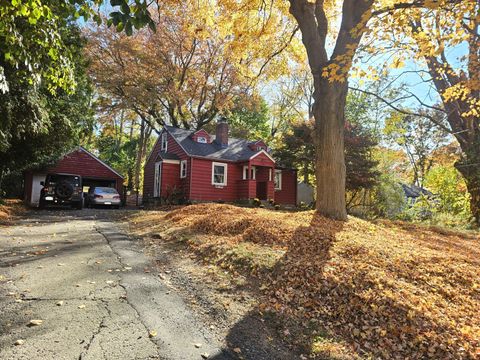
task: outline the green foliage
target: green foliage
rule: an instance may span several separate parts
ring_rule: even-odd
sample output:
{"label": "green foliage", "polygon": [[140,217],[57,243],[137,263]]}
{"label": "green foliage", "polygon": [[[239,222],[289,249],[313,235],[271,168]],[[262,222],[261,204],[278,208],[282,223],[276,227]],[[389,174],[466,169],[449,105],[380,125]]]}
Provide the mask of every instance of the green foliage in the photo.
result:
{"label": "green foliage", "polygon": [[407,204],[404,192],[395,175],[391,173],[383,173],[379,176],[377,184],[373,188],[371,192],[371,203],[372,205],[370,210],[373,215],[391,219],[396,218],[407,208]]}
{"label": "green foliage", "polygon": [[439,165],[432,168],[427,175],[425,181],[426,187],[435,194],[436,204],[437,211],[454,215],[470,216],[470,196],[466,190],[465,182],[460,173],[453,167],[441,166]]}
{"label": "green foliage", "polygon": [[268,105],[264,99],[260,97],[256,98],[236,98],[234,107],[230,111],[228,119],[231,129],[231,136],[250,139],[261,139],[266,141],[270,138],[269,115],[269,110]]}
{"label": "green foliage", "polygon": [[[102,21],[96,9],[102,4],[104,0],[11,0],[13,1],[0,1],[0,93],[7,93],[12,85],[12,81],[18,81],[33,86],[37,86],[44,82],[48,90],[53,93],[59,88],[67,92],[73,92],[76,86],[74,55],[62,35],[62,29],[80,17],[86,20],[91,18],[98,23]],[[120,8],[110,14],[109,24],[114,24],[118,31],[124,31],[130,35],[134,26],[137,29],[147,24],[154,29],[154,24],[148,12],[148,3],[144,0],[135,0],[130,4],[129,0],[110,0],[111,5]],[[6,70],[7,66],[16,69],[15,78],[11,78]]]}
{"label": "green foliage", "polygon": [[2,160],[0,164],[0,188],[3,176],[14,176],[19,174],[27,168],[38,167],[49,163],[78,143],[81,137],[88,136],[93,130],[93,113],[91,109],[92,88],[85,72],[86,64],[80,54],[83,44],[78,28],[71,24],[61,30],[62,43],[68,46],[68,52],[75,55],[75,65],[72,73],[77,84],[76,89],[70,92],[59,90],[52,94],[48,85],[32,86],[22,80],[22,74],[17,72],[10,66],[5,67],[6,72],[11,80],[9,91],[5,93],[0,93],[0,156]]}

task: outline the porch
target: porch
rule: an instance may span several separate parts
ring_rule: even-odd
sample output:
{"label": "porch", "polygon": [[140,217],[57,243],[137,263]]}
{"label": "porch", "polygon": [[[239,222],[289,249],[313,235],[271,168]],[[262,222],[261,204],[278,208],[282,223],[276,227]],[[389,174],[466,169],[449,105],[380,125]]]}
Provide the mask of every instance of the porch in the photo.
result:
{"label": "porch", "polygon": [[274,166],[265,166],[253,165],[250,163],[242,164],[242,179],[238,181],[238,191],[239,199],[249,199],[256,198],[263,200],[274,199],[275,194],[273,176],[274,178]]}

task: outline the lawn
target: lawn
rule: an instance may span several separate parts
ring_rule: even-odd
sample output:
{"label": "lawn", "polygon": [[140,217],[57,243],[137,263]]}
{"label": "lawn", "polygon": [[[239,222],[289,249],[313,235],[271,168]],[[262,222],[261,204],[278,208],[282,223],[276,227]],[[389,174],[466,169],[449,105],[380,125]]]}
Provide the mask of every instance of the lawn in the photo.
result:
{"label": "lawn", "polygon": [[312,354],[322,358],[351,358],[362,357],[412,359],[426,358],[441,359],[472,359],[480,357],[480,238],[478,233],[456,232],[392,222],[374,223],[354,218],[345,223],[328,220],[312,212],[285,212],[246,208],[217,204],[201,204],[165,211],[141,212],[129,220],[133,229],[140,235],[155,235],[157,241],[168,241],[181,236],[185,238],[188,248],[205,262],[218,265],[227,271],[247,276],[255,288],[258,301],[257,309],[260,314],[272,314],[292,323],[301,324],[301,330],[292,337],[294,341],[306,346]]}

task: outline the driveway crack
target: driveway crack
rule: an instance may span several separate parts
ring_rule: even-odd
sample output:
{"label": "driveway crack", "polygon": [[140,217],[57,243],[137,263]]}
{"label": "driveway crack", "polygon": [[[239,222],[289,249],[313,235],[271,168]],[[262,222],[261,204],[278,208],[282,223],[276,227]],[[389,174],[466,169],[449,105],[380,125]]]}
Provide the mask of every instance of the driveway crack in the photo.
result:
{"label": "driveway crack", "polygon": [[[121,279],[118,284],[118,285],[124,289],[125,295],[124,301],[134,310],[135,314],[138,319],[140,324],[144,327],[148,335],[150,331],[147,325],[143,321],[139,312],[137,308],[129,301],[127,287],[122,283],[123,279],[123,275],[119,274]],[[108,245],[112,252],[116,257],[119,264],[123,266],[126,265],[123,262],[121,257],[111,244],[111,241],[105,233],[100,229],[96,226],[94,226],[95,231],[104,237]],[[157,349],[157,353],[160,354],[160,349],[158,344],[149,336],[150,342],[154,344]]]}

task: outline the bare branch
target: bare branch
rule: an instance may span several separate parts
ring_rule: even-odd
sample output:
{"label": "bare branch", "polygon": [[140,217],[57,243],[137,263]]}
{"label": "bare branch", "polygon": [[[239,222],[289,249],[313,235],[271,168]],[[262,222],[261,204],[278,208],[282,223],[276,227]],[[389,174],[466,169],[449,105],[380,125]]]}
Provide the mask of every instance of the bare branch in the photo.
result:
{"label": "bare branch", "polygon": [[373,92],[354,87],[349,87],[350,90],[358,91],[375,97],[396,111],[406,115],[419,116],[424,117],[428,119],[433,123],[446,132],[450,134],[453,134],[452,130],[450,129],[433,117],[427,114],[421,113],[417,113],[403,109],[399,107],[394,105],[394,102],[398,101],[399,99],[392,101],[388,101],[388,100]]}

